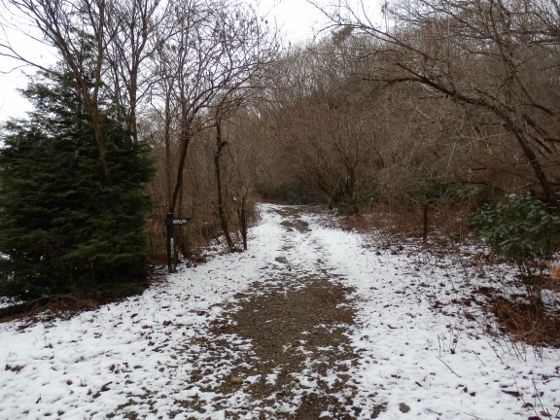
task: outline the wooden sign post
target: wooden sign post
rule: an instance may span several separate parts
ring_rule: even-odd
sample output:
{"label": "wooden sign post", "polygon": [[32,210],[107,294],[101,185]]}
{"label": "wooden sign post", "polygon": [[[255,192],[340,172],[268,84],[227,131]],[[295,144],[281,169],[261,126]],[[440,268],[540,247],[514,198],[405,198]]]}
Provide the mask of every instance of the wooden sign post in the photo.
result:
{"label": "wooden sign post", "polygon": [[174,272],[176,263],[175,247],[174,238],[174,225],[183,225],[188,224],[191,218],[174,218],[172,213],[167,213],[165,221],[165,224],[167,228],[167,244],[168,266],[168,272]]}

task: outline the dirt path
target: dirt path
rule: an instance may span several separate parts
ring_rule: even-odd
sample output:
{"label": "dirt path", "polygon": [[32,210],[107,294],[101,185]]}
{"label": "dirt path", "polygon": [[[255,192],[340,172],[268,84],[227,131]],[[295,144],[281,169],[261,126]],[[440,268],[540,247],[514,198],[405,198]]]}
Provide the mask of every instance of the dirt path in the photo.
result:
{"label": "dirt path", "polygon": [[[362,409],[351,406],[356,388],[349,380],[348,369],[357,358],[345,333],[348,326],[354,324],[354,312],[349,294],[351,290],[344,288],[321,260],[321,246],[312,235],[307,223],[300,219],[298,212],[292,209],[288,211],[279,211],[283,219],[281,223],[285,231],[281,245],[282,254],[271,264],[262,268],[262,279],[253,284],[252,294],[236,294],[237,302],[228,304],[223,317],[214,322],[211,329],[212,339],[194,340],[189,346],[197,351],[184,350],[188,360],[196,366],[188,387],[223,396],[213,400],[214,410],[225,409],[227,419],[237,419],[252,411],[258,419],[353,419]],[[235,366],[229,381],[217,384],[204,381],[212,374],[215,364],[225,363]],[[302,259],[302,250],[297,248],[296,243],[312,243],[315,254],[305,254],[305,259],[313,258],[316,269],[312,271],[301,269],[297,260]],[[232,395],[241,390],[248,395],[248,406],[226,408]],[[183,407],[192,410],[202,410],[195,399],[183,401]],[[296,241],[291,240],[297,235],[304,235]],[[239,337],[247,344],[240,345]],[[208,356],[201,359],[200,354]]]}

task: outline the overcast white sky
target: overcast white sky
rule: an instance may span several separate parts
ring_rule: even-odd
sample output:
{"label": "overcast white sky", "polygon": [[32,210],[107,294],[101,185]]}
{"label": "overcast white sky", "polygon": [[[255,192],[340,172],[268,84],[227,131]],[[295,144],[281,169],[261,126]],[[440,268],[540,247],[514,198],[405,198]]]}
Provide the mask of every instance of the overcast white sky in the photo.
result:
{"label": "overcast white sky", "polygon": [[305,0],[257,0],[261,7],[266,9],[270,9],[273,15],[276,17],[279,24],[287,35],[289,40],[293,43],[295,43],[312,39],[315,32],[322,27],[321,23],[325,21],[315,7],[310,4]]}
{"label": "overcast white sky", "polygon": [[[321,17],[317,10],[305,0],[255,0],[262,13],[269,11],[271,20],[275,18],[286,34],[290,43],[295,44],[313,39],[314,30],[319,29]],[[25,88],[28,82],[25,73],[33,73],[33,68],[26,67],[22,69],[17,69],[7,74],[0,73],[0,122],[4,121],[11,117],[24,117],[26,111],[32,110],[30,104],[17,92],[17,88]],[[9,62],[4,58],[0,57],[0,71],[6,71],[14,67],[14,63]]]}

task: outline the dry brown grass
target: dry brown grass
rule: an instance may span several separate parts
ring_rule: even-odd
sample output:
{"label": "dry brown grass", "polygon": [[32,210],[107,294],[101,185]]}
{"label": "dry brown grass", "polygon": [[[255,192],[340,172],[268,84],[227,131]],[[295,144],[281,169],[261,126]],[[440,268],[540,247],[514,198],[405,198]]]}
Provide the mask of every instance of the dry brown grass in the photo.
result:
{"label": "dry brown grass", "polygon": [[[423,207],[419,205],[414,207],[407,206],[380,205],[370,210],[362,210],[356,214],[345,215],[339,222],[339,227],[346,230],[356,230],[360,232],[366,232],[376,229],[390,235],[399,235],[422,238],[424,229]],[[428,210],[428,240],[443,238],[447,241],[451,239],[459,241],[465,238],[470,231],[467,224],[468,210],[457,206],[430,206]]]}
{"label": "dry brown grass", "polygon": [[0,323],[7,322],[17,319],[22,321],[18,329],[24,329],[31,325],[41,322],[57,319],[69,319],[79,313],[86,311],[94,310],[107,303],[122,301],[125,297],[120,297],[97,299],[80,299],[69,296],[57,298],[42,298],[29,302],[0,309]]}
{"label": "dry brown grass", "polygon": [[501,296],[497,296],[490,299],[487,309],[494,314],[498,323],[501,332],[522,342],[535,346],[548,346],[560,348],[560,312],[547,309],[542,305],[523,302],[511,301]]}

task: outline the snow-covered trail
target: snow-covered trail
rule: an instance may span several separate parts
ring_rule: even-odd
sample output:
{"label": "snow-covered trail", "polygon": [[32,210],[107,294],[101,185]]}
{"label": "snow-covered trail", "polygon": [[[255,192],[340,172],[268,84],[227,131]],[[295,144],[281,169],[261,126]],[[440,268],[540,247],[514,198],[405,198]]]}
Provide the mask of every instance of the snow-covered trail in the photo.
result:
{"label": "snow-covered trail", "polygon": [[[362,402],[372,398],[387,405],[387,411],[378,418],[401,419],[407,417],[427,419],[505,419],[555,416],[560,409],[560,351],[553,349],[537,349],[492,338],[485,333],[483,323],[485,317],[480,308],[470,300],[477,286],[504,275],[504,267],[488,268],[473,262],[468,249],[462,254],[437,255],[422,252],[418,245],[398,243],[384,250],[362,236],[338,230],[314,229],[314,240],[322,244],[324,258],[344,276],[342,282],[356,289],[359,326],[353,331],[352,339],[361,357],[360,364],[352,374],[360,383]],[[318,219],[314,216],[308,216],[312,227]]]}
{"label": "snow-covered trail", "polygon": [[322,265],[342,283],[355,289],[356,305],[358,309],[358,326],[351,333],[354,345],[360,355],[359,366],[351,372],[360,391],[357,398],[368,413],[379,404],[386,405],[386,410],[377,418],[400,419],[404,416],[431,419],[465,418],[502,419],[560,416],[560,350],[535,348],[521,344],[515,344],[489,336],[484,330],[485,317],[479,306],[468,303],[476,288],[509,273],[505,267],[487,268],[472,261],[470,249],[464,250],[464,255],[452,253],[436,255],[424,252],[418,245],[401,243],[381,247],[381,241],[351,232],[321,227],[322,216],[308,214],[301,217],[311,229],[292,241],[294,247],[288,260],[304,269],[311,263]]}
{"label": "snow-covered trail", "polygon": [[[349,370],[350,380],[357,388],[354,405],[364,408],[356,418],[400,419],[410,417],[425,419],[504,419],[555,416],[560,406],[560,351],[517,346],[486,336],[478,306],[461,304],[477,284],[484,284],[493,273],[468,262],[468,256],[459,264],[455,258],[424,253],[409,243],[382,248],[374,239],[356,233],[323,227],[321,215],[303,213],[292,207],[261,205],[262,221],[250,231],[249,252],[216,257],[206,265],[182,270],[138,296],[63,320],[45,323],[20,320],[0,325],[0,386],[0,419],[37,419],[41,418],[82,419],[127,418],[226,419],[226,411],[233,409],[240,418],[258,418],[258,402],[250,401],[242,386],[227,396],[218,396],[207,390],[229,378],[235,363],[242,363],[232,353],[217,364],[209,346],[200,347],[201,338],[214,339],[208,332],[211,323],[224,317],[224,303],[237,301],[239,294],[252,294],[255,281],[274,286],[274,282],[291,281],[311,273],[323,273],[353,289],[358,324],[348,332],[360,360]],[[229,336],[239,353],[250,351],[251,343],[241,337]],[[199,366],[212,359],[211,372],[200,377]],[[286,407],[277,407],[279,415],[265,418],[287,418]],[[196,377],[197,382],[208,387],[186,387]],[[292,276],[278,276],[278,272],[290,272]],[[220,408],[212,403],[220,397]]]}

